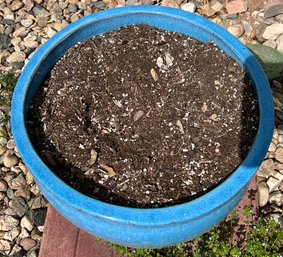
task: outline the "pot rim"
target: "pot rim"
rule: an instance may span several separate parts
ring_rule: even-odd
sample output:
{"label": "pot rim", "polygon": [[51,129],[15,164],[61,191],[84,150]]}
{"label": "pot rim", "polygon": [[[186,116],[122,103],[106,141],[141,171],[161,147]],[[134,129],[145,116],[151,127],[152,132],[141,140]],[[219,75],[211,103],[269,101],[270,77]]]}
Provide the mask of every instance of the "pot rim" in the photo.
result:
{"label": "pot rim", "polygon": [[[273,107],[273,102],[268,81],[262,69],[250,51],[232,35],[222,28],[200,16],[180,10],[166,7],[156,6],[130,6],[106,10],[93,14],[76,21],[57,33],[42,46],[38,49],[26,66],[18,80],[12,99],[11,118],[11,127],[16,145],[23,160],[34,176],[37,183],[42,186],[58,200],[72,208],[89,214],[98,218],[111,220],[116,222],[134,225],[135,224],[142,224],[146,226],[159,226],[167,224],[187,222],[191,220],[199,219],[203,216],[213,212],[225,204],[244,190],[255,174],[263,159],[267,150],[272,137],[274,120]],[[121,16],[135,14],[143,14],[149,14],[160,15],[182,19],[189,20],[197,26],[201,26],[210,32],[217,35],[222,42],[227,42],[235,54],[243,63],[246,70],[250,71],[250,76],[257,88],[257,96],[259,100],[259,125],[257,134],[252,147],[247,156],[238,168],[226,179],[212,190],[199,197],[194,200],[181,204],[167,207],[142,209],[119,206],[106,203],[86,196],[70,187],[53,173],[44,163],[37,154],[30,141],[27,131],[25,119],[26,107],[26,96],[29,85],[38,69],[41,64],[41,60],[47,56],[57,45],[69,37],[72,33],[98,21],[105,19],[114,19]]]}

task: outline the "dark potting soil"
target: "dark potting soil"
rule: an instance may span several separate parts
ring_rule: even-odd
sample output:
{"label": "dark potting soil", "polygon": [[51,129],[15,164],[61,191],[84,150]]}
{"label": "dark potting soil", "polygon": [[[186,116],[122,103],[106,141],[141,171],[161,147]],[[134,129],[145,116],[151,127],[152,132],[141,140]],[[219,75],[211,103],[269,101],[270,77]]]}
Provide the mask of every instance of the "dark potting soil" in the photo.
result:
{"label": "dark potting soil", "polygon": [[41,90],[37,94],[30,108],[29,115],[29,131],[31,140],[43,160],[68,184],[87,195],[103,201],[119,205],[138,207],[156,207],[172,205],[190,200],[215,187],[240,165],[250,149],[258,127],[258,111],[256,95],[250,81],[236,62],[225,54],[211,42],[204,44],[182,35],[164,31],[144,25],[137,25],[122,28],[88,40],[72,47],[54,67]]}

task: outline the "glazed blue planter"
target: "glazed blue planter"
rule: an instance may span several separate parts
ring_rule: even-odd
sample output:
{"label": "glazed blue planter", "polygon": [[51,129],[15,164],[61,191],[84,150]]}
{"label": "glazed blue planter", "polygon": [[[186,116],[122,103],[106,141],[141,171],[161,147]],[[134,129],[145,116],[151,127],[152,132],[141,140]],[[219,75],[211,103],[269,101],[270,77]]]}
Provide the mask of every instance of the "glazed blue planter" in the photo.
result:
{"label": "glazed blue planter", "polygon": [[[170,8],[153,6],[137,6],[112,9],[94,14],[80,20],[68,26],[49,40],[36,52],[23,71],[19,79],[13,95],[12,103],[11,122],[12,130],[17,147],[25,163],[32,173],[41,191],[52,205],[66,218],[74,224],[93,235],[111,242],[132,247],[143,248],[159,248],[173,245],[193,238],[207,231],[226,217],[231,210],[235,207],[246,191],[249,184],[265,155],[272,137],[274,120],[273,113],[273,103],[268,82],[261,68],[251,53],[237,39],[220,27],[199,16],[179,10]],[[97,35],[102,34],[126,25],[140,24],[141,23],[147,24],[165,30],[178,32],[192,37],[200,41],[205,42],[212,40],[225,52],[239,63],[245,70],[252,81],[256,90],[259,104],[259,128],[251,150],[243,162],[226,180],[211,191],[200,197],[190,202],[169,207],[148,209],[141,209],[122,207],[109,204],[90,198],[74,190],[57,177],[43,162],[33,148],[27,133],[27,114],[30,104],[46,75],[65,52],[76,43]]]}

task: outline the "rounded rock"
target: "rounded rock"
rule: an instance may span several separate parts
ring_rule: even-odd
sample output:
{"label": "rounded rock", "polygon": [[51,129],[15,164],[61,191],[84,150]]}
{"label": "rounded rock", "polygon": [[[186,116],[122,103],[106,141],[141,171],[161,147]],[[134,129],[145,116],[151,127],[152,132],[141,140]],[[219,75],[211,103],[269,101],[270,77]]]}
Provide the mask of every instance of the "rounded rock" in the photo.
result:
{"label": "rounded rock", "polygon": [[0,216],[0,230],[3,231],[9,231],[16,227],[17,227],[18,223],[19,225],[19,220],[17,220],[17,219],[13,217],[8,215],[3,215],[5,216]]}
{"label": "rounded rock", "polygon": [[268,40],[266,41],[262,44],[270,47],[276,49],[277,45],[275,41],[276,40]]}
{"label": "rounded rock", "polygon": [[23,38],[23,37],[27,36],[28,32],[29,34],[30,29],[25,27],[21,27],[17,29],[13,32],[13,37],[19,37]]}
{"label": "rounded rock", "polygon": [[0,180],[0,192],[6,192],[8,188],[7,182],[4,180]]}
{"label": "rounded rock", "polygon": [[267,27],[266,28],[262,35],[263,37],[263,38],[272,40],[276,40],[279,36],[279,35],[283,33],[283,24],[282,24],[275,23]]}
{"label": "rounded rock", "polygon": [[233,35],[238,38],[241,37],[244,33],[245,32],[242,24],[237,24],[235,25],[231,25],[227,27],[227,31],[231,33]]}
{"label": "rounded rock", "polygon": [[268,202],[269,198],[269,189],[267,185],[264,181],[263,181],[258,184],[258,191],[259,203],[260,207],[261,207],[265,206]]}
{"label": "rounded rock", "polygon": [[76,12],[78,8],[76,4],[74,4],[70,3],[68,6],[68,10],[71,14],[72,13]]}
{"label": "rounded rock", "polygon": [[33,22],[31,19],[22,19],[21,22],[22,25],[27,28],[31,26]]}
{"label": "rounded rock", "polygon": [[27,251],[31,249],[35,246],[36,246],[36,243],[38,243],[34,240],[30,238],[25,238],[21,240],[20,244],[23,248],[23,249]]}
{"label": "rounded rock", "polygon": [[37,257],[37,252],[34,250],[29,250],[26,255],[26,257]]}
{"label": "rounded rock", "polygon": [[276,146],[274,142],[271,142],[270,146],[269,147],[268,152],[270,152],[274,153],[275,152],[277,147]]}
{"label": "rounded rock", "polygon": [[20,62],[24,62],[26,58],[26,56],[24,52],[14,52],[7,58],[7,62],[10,63]]}
{"label": "rounded rock", "polygon": [[7,146],[8,149],[13,150],[15,146],[15,143],[13,139],[9,139],[6,146]]}
{"label": "rounded rock", "polygon": [[28,207],[23,199],[19,197],[16,197],[9,202],[9,206],[14,210],[16,214],[20,217],[24,216],[27,212],[28,211]]}
{"label": "rounded rock", "polygon": [[196,5],[194,3],[190,2],[188,3],[184,3],[186,4],[181,5],[181,9],[188,12],[194,13],[196,9]]}
{"label": "rounded rock", "polygon": [[11,156],[6,156],[3,161],[5,167],[9,168],[17,164],[19,160],[15,155],[9,155]]}
{"label": "rounded rock", "polygon": [[283,163],[283,148],[282,147],[278,147],[275,153],[275,159],[280,162]]}
{"label": "rounded rock", "polygon": [[10,8],[12,11],[16,11],[22,7],[23,7],[24,3],[23,5],[22,1],[16,0],[12,2],[10,6]]}
{"label": "rounded rock", "polygon": [[11,247],[12,244],[8,241],[3,239],[0,239],[0,252],[5,254],[5,255],[10,253]]}
{"label": "rounded rock", "polygon": [[33,230],[33,225],[31,221],[31,220],[28,215],[25,215],[22,219],[20,223],[21,227],[25,228],[26,230],[31,231]]}
{"label": "rounded rock", "polygon": [[28,41],[24,41],[23,43],[26,48],[28,48],[32,49],[37,48],[39,44],[38,43],[37,41],[33,40],[26,40]]}

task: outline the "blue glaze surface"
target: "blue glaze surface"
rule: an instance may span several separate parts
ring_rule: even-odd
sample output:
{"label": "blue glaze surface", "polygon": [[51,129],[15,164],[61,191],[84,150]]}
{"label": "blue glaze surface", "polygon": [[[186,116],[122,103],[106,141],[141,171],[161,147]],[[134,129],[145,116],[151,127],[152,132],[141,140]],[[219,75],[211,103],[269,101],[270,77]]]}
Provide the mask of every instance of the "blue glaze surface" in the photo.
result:
{"label": "blue glaze surface", "polygon": [[[49,201],[63,216],[82,229],[94,235],[114,243],[141,248],[159,248],[176,244],[193,238],[205,232],[224,219],[231,210],[235,207],[246,191],[249,183],[262,161],[266,153],[272,137],[274,120],[273,111],[273,102],[269,85],[265,75],[256,60],[243,44],[226,31],[217,25],[197,15],[183,11],[166,7],[154,6],[132,6],[113,9],[96,13],[71,24],[55,35],[39,48],[22,72],[15,89],[12,100],[11,121],[11,126],[17,148],[25,163],[32,173],[40,189]],[[34,150],[27,133],[27,114],[30,104],[46,75],[57,61],[61,58],[68,49],[78,42],[86,39],[118,28],[127,25],[140,24],[141,22],[162,29],[181,33],[203,42],[213,41],[225,52],[239,63],[246,70],[254,84],[259,102],[260,121],[258,131],[251,150],[246,158],[238,168],[222,183],[211,191],[193,201],[171,207],[150,209],[140,209],[117,206],[105,203],[88,197],[74,190],[57,177],[42,161]]]}

